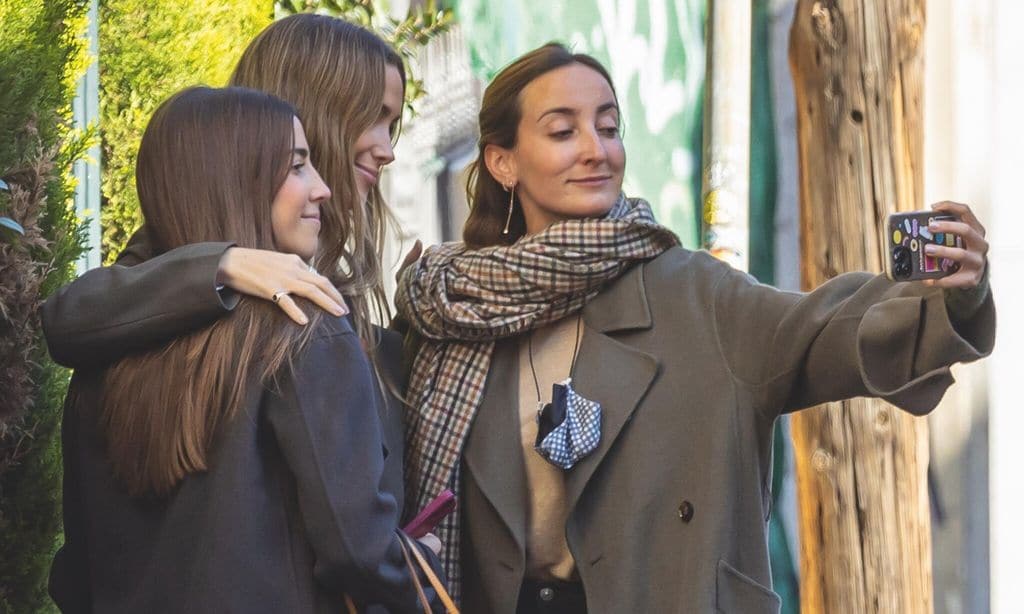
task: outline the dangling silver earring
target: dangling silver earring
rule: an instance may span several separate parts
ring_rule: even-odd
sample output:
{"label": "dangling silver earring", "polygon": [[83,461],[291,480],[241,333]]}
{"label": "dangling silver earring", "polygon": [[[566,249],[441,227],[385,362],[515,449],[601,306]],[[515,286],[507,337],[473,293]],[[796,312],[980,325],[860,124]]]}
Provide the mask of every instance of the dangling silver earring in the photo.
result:
{"label": "dangling silver earring", "polygon": [[505,186],[506,191],[510,193],[509,207],[506,222],[502,234],[507,236],[509,233],[510,223],[513,211],[514,205],[514,200],[516,184],[512,183],[511,187]]}

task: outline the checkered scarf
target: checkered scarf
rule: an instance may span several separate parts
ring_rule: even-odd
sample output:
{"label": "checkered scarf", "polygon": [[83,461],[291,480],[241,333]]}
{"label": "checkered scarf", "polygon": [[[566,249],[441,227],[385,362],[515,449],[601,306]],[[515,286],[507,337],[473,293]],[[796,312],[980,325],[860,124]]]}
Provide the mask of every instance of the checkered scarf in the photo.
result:
{"label": "checkered scarf", "polygon": [[[463,243],[448,243],[428,248],[416,265],[403,272],[396,295],[397,310],[425,340],[415,359],[407,396],[412,406],[407,419],[405,468],[407,500],[420,509],[447,487],[458,493],[460,485],[460,458],[469,428],[480,404],[496,340],[536,329],[578,311],[605,285],[638,261],[651,259],[680,242],[672,232],[657,224],[646,201],[621,197],[605,218],[562,221],[535,235],[521,239],[513,245],[470,250]],[[450,514],[435,531],[445,546],[441,556],[455,599],[461,594],[459,562],[459,514]]]}

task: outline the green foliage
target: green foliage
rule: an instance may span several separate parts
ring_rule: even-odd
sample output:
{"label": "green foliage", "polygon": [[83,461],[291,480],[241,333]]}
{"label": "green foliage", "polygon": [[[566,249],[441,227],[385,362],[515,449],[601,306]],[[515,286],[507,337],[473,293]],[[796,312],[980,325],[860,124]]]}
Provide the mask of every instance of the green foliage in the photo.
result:
{"label": "green foliage", "polygon": [[135,158],[145,126],[156,107],[171,94],[187,86],[201,84],[220,86],[225,85],[246,44],[271,21],[272,7],[269,1],[237,0],[179,0],[159,3],[148,0],[101,0],[99,32],[101,42],[100,103],[103,151],[102,205],[103,247],[105,262],[113,262],[141,221],[134,179]]}
{"label": "green foliage", "polygon": [[46,577],[60,528],[60,461],[57,434],[68,374],[48,359],[39,329],[38,305],[47,294],[73,277],[77,258],[82,253],[82,229],[71,204],[74,182],[70,172],[73,161],[82,155],[92,133],[76,133],[70,126],[70,108],[78,79],[89,61],[83,37],[88,0],[50,0],[43,2],[0,0],[0,176],[9,188],[0,193],[0,215],[14,220],[24,231],[19,235],[5,235],[0,243],[0,350],[2,354],[3,404],[0,419],[0,553],[0,612],[24,613],[54,611],[46,596]]}
{"label": "green foliage", "polygon": [[276,0],[275,11],[279,17],[302,12],[314,12],[339,17],[376,31],[403,57],[407,77],[406,94],[406,109],[410,116],[415,116],[414,102],[426,94],[422,80],[415,77],[415,71],[410,62],[421,47],[437,36],[447,32],[456,21],[451,8],[440,8],[436,0],[428,0],[416,6],[411,5],[404,17],[398,20],[392,16],[385,1],[379,0]]}

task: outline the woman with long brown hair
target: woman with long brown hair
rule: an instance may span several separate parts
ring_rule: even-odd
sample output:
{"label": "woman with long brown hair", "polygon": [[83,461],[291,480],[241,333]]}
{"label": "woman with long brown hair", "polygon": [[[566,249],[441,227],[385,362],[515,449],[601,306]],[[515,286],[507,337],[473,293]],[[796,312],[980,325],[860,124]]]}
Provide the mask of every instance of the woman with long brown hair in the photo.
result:
{"label": "woman with long brown hair", "polygon": [[593,58],[551,43],[519,58],[497,75],[485,92],[479,117],[479,154],[469,188],[471,207],[463,242],[432,247],[402,275],[395,306],[424,339],[411,374],[407,477],[409,506],[428,501],[441,486],[458,490],[462,512],[441,524],[442,557],[465,611],[493,614],[665,612],[777,613],[780,599],[772,592],[766,536],[773,423],[780,414],[850,396],[876,396],[918,415],[931,411],[952,381],[949,364],[978,359],[992,350],[995,312],[985,276],[987,245],[981,225],[968,206],[942,202],[935,209],[959,217],[959,222],[935,220],[931,231],[961,236],[964,248],[934,246],[936,256],[957,261],[960,271],[933,284],[897,283],[865,272],[842,275],[807,294],[779,292],[702,253],[683,249],[674,233],[656,223],[647,202],[621,194],[626,159],[616,94],[607,70]]}
{"label": "woman with long brown hair", "polygon": [[[324,314],[303,300],[308,326],[298,326],[269,302],[244,297],[230,315],[146,351],[133,353],[107,368],[78,369],[69,390],[63,429],[65,542],[53,565],[50,590],[64,612],[338,612],[346,594],[362,605],[380,604],[392,611],[423,611],[398,528],[400,511],[393,496],[380,490],[386,452],[377,407],[383,400],[359,340],[348,319]],[[199,87],[176,94],[156,111],[141,142],[135,178],[151,245],[161,252],[204,241],[229,241],[241,247],[292,254],[306,261],[319,257],[324,205],[332,195],[313,165],[305,134],[292,106],[263,92],[240,88],[212,89]]]}

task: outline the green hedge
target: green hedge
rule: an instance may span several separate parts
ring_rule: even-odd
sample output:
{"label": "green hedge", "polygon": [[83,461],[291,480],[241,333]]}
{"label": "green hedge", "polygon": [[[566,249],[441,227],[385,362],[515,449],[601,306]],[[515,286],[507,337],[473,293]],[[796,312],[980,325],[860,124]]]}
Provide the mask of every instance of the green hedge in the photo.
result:
{"label": "green hedge", "polygon": [[71,106],[77,81],[87,63],[84,35],[88,0],[49,0],[45,2],[0,0],[0,175],[12,190],[0,193],[0,216],[12,217],[24,227],[25,236],[8,233],[0,237],[0,271],[4,291],[0,293],[0,347],[4,360],[4,411],[0,423],[0,612],[21,614],[54,610],[46,595],[47,572],[60,532],[60,467],[57,434],[68,373],[48,360],[39,332],[38,305],[42,297],[74,277],[74,264],[82,249],[80,224],[73,211],[71,165],[83,152],[88,139],[70,128]]}
{"label": "green hedge", "polygon": [[226,83],[235,64],[249,41],[273,19],[272,0],[181,0],[174,2],[153,2],[149,0],[101,0],[99,20],[100,52],[100,108],[103,152],[102,203],[103,249],[105,262],[112,262],[142,221],[134,181],[134,164],[142,133],[153,111],[169,95],[187,86],[198,84],[220,86]]}

